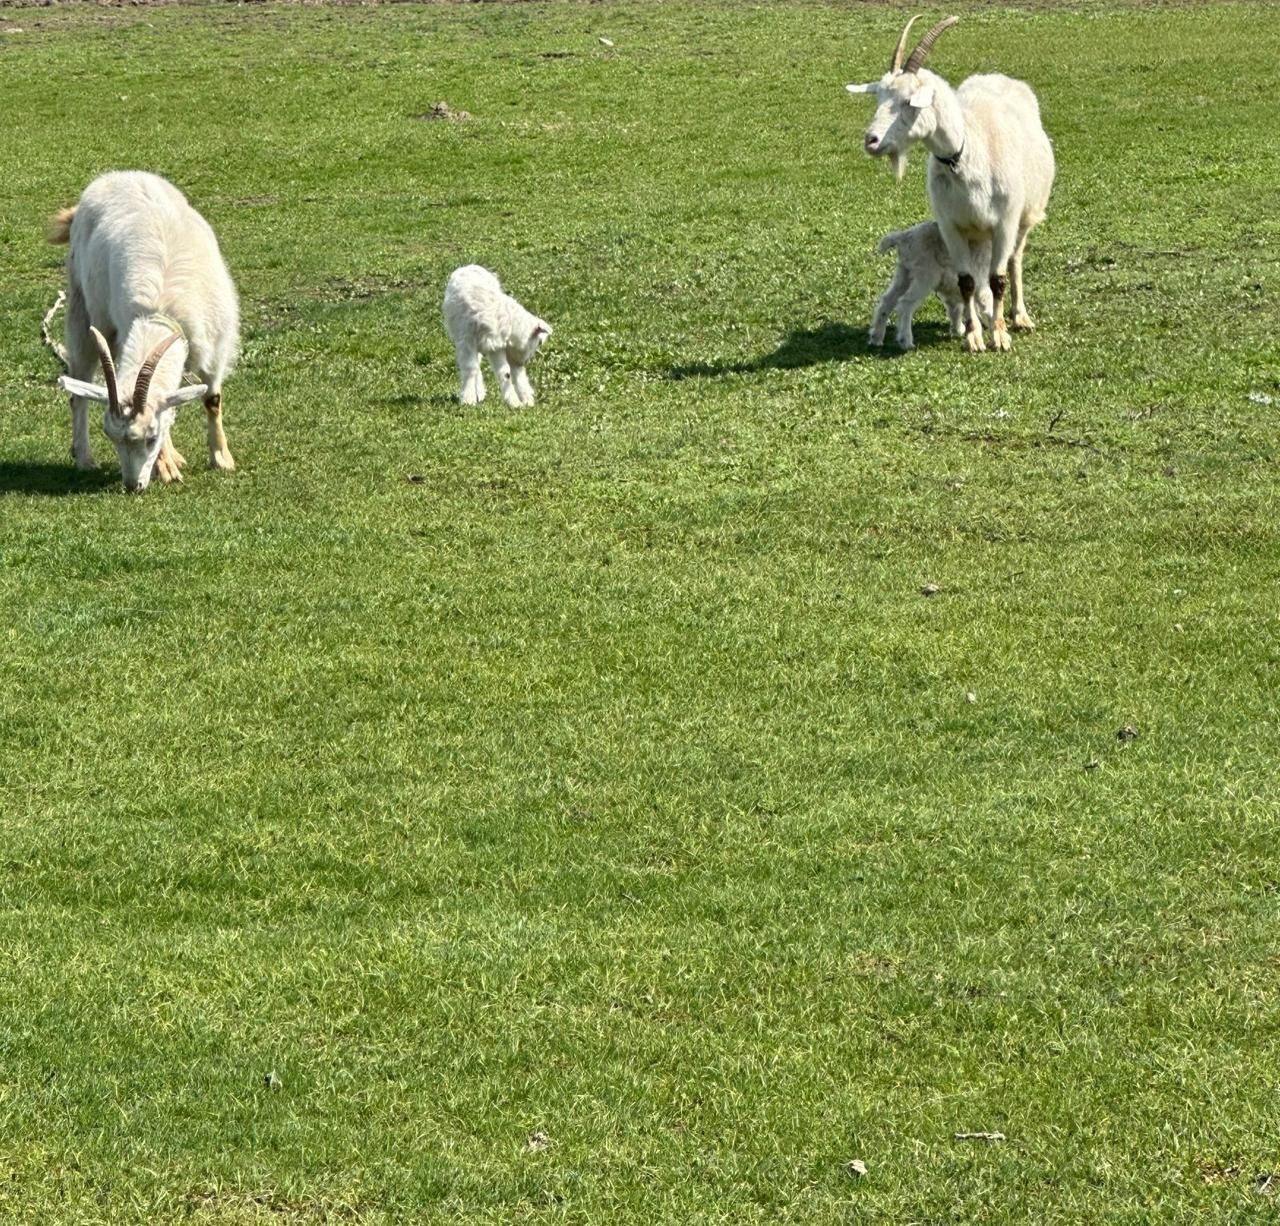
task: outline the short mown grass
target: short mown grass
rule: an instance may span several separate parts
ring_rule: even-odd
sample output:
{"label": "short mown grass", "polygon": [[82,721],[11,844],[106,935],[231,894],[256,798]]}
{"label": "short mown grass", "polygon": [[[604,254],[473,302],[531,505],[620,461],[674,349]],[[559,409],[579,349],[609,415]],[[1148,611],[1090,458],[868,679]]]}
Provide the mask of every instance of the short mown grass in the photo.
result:
{"label": "short mown grass", "polygon": [[[859,152],[869,106],[841,88],[882,71],[905,13],[858,3],[549,3],[509,5],[4,8],[0,26],[7,122],[0,190],[0,271],[8,297],[0,362],[0,1218],[25,1222],[1222,1222],[1273,1217],[1280,1155],[1278,1035],[1280,528],[1277,476],[1280,40],[1270,5],[968,5],[931,60],[947,76],[1000,68],[1035,83],[1060,166],[1048,220],[1028,245],[1028,304],[1040,327],[1006,355],[961,354],[935,301],[917,319],[918,352],[869,351],[864,328],[891,271],[877,237],[927,214],[919,153],[902,185]],[[62,279],[42,223],[100,171],[131,165],[170,176],[215,225],[242,296],[245,353],[225,395],[236,474],[204,472],[201,414],[183,409],[176,435],[192,464],[185,485],[127,498],[95,424],[99,474],[71,469],[67,413],[37,328]],[[532,369],[537,408],[461,407],[438,305],[448,271],[476,259],[557,329]],[[422,118],[441,99],[469,121]]]}

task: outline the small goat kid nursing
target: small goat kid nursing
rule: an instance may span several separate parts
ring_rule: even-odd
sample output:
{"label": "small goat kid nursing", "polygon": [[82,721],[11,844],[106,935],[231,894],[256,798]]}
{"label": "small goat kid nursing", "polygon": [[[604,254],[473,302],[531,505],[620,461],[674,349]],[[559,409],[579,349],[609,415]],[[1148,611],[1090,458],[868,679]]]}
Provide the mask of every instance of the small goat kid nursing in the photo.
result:
{"label": "small goat kid nursing", "polygon": [[1023,253],[1029,231],[1044,218],[1055,170],[1052,147],[1042,126],[1036,96],[1027,84],[1000,74],[974,75],[956,89],[922,65],[937,38],[959,20],[948,16],[923,37],[904,64],[903,57],[914,16],[903,29],[888,72],[877,82],[846,86],[851,93],[875,93],[879,104],[864,137],[864,150],[873,157],[889,155],[900,179],[912,144],[923,143],[931,154],[926,185],[933,213],[957,274],[966,314],[965,348],[974,353],[986,349],[975,293],[975,277],[989,282],[993,298],[992,346],[1003,351],[1011,347],[1003,313],[1007,276],[1012,286],[1015,328],[1031,329],[1034,325],[1024,306],[1022,269]]}
{"label": "small goat kid nursing", "polygon": [[[209,224],[166,179],[144,172],[112,172],[93,180],[74,208],[61,210],[51,222],[50,242],[69,243],[66,336],[68,374],[58,381],[71,395],[73,457],[78,468],[95,466],[88,441],[88,400],[106,404],[103,427],[116,449],[126,490],[145,490],[154,469],[165,482],[180,480],[184,459],[171,444],[170,433],[179,404],[202,397],[206,408],[210,467],[234,469],[221,423],[221,386],[238,353],[239,321],[236,292]],[[187,368],[199,377],[198,385],[181,386]],[[91,381],[100,366],[104,383]]]}
{"label": "small goat kid nursing", "polygon": [[[953,336],[963,336],[965,331],[964,306],[955,270],[935,222],[926,221],[906,229],[892,232],[884,236],[879,245],[879,253],[884,254],[896,249],[898,261],[893,279],[879,302],[869,332],[869,343],[882,346],[889,316],[896,310],[898,316],[897,339],[902,350],[914,348],[912,322],[913,314],[931,293],[937,292],[945,304]],[[979,284],[974,291],[984,323],[991,320],[992,298],[987,285]]]}

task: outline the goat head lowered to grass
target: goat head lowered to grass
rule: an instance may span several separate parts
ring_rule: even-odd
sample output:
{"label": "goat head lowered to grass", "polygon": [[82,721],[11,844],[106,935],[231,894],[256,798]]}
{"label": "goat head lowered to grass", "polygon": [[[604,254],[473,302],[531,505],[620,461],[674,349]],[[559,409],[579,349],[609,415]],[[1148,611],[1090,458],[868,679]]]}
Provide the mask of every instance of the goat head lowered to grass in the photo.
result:
{"label": "goat head lowered to grass", "polygon": [[974,277],[988,281],[993,298],[992,347],[1006,351],[1011,346],[1003,314],[1007,276],[1012,282],[1015,328],[1033,328],[1023,300],[1022,262],[1027,235],[1044,217],[1055,171],[1052,147],[1042,125],[1037,97],[1027,84],[1000,74],[971,75],[956,89],[922,65],[939,36],[959,20],[949,16],[930,30],[903,61],[914,16],[903,29],[888,71],[876,82],[845,86],[852,93],[875,93],[879,104],[862,142],[871,157],[889,156],[900,179],[912,144],[922,143],[931,154],[926,183],[933,214],[956,270],[965,308],[965,348],[974,353],[985,349]]}
{"label": "goat head lowered to grass", "polygon": [[[202,397],[206,408],[210,467],[234,469],[221,422],[221,386],[238,353],[239,315],[235,289],[209,224],[166,179],[144,172],[111,172],[92,181],[75,207],[58,212],[50,227],[50,242],[69,243],[66,342],[68,373],[58,381],[71,396],[73,457],[78,468],[93,467],[86,414],[89,400],[106,404],[103,427],[116,449],[126,490],[145,490],[154,469],[165,482],[180,480],[183,460],[169,436],[179,404]],[[183,374],[189,367],[200,380],[196,385],[182,386]],[[96,368],[101,368],[103,384],[91,381]]]}

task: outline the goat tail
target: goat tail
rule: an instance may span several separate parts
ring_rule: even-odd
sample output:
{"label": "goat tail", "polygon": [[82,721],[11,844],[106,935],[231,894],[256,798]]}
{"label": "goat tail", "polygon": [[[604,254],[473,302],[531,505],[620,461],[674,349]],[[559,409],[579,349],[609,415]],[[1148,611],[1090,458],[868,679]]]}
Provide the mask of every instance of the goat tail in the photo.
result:
{"label": "goat tail", "polygon": [[905,230],[894,231],[887,234],[881,239],[878,250],[880,254],[886,254],[892,249],[897,247],[902,240],[907,234],[909,230]]}
{"label": "goat tail", "polygon": [[66,348],[52,336],[50,326],[52,319],[65,300],[65,291],[60,290],[54,303],[43,318],[41,326],[41,335],[44,342],[60,360],[66,369],[70,369]]}
{"label": "goat tail", "polygon": [[71,225],[75,214],[75,207],[61,209],[52,216],[48,224],[46,238],[52,244],[65,244],[69,242]]}

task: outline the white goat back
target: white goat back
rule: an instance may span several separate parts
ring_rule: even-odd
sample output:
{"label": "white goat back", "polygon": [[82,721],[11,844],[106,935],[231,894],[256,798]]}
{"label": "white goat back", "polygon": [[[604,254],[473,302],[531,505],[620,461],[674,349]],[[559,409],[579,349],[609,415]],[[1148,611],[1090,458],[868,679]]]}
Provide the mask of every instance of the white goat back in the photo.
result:
{"label": "white goat back", "polygon": [[505,351],[521,362],[528,362],[551,329],[504,291],[496,275],[482,266],[473,264],[458,268],[449,277],[444,296],[443,311],[446,330],[454,344],[484,354]]}
{"label": "white goat back", "polygon": [[211,227],[172,183],[150,172],[122,171],[103,174],[88,185],[77,204],[71,230],[69,264],[73,279],[79,283],[90,321],[122,344],[136,318],[147,315],[165,315],[182,325],[189,350],[188,366],[209,377],[210,384],[219,385],[236,361],[239,343],[239,312],[236,292]]}

